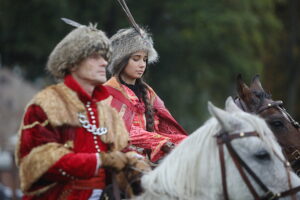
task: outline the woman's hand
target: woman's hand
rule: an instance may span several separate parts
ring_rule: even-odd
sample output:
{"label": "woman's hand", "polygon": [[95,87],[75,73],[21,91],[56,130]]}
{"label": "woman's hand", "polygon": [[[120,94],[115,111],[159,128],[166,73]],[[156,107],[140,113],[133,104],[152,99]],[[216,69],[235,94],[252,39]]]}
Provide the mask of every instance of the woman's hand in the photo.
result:
{"label": "woman's hand", "polygon": [[169,141],[167,142],[163,145],[161,149],[163,152],[168,154],[169,153],[175,148],[175,144]]}

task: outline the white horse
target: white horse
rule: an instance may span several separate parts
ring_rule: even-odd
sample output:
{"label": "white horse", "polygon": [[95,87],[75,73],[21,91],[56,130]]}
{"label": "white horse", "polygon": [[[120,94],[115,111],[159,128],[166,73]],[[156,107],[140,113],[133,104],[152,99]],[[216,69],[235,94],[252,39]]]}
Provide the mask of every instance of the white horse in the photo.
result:
{"label": "white horse", "polygon": [[[226,111],[218,108],[209,103],[208,107],[209,111],[213,117],[186,139],[166,157],[160,165],[156,169],[142,177],[142,185],[145,192],[135,199],[152,200],[223,200],[224,196],[222,186],[222,182],[218,147],[215,136],[221,131],[225,131],[230,135],[242,132],[257,132],[259,136],[247,137],[233,140],[231,144],[238,154],[270,190],[275,193],[282,192],[289,189],[288,178],[288,173],[293,187],[300,185],[300,180],[292,171],[287,171],[283,163],[284,157],[279,146],[270,130],[263,119],[240,110],[234,103],[231,97],[226,100]],[[245,183],[241,177],[225,146],[224,148],[228,194],[230,200],[252,200],[253,197]],[[250,178],[251,183],[260,197],[266,193]],[[291,196],[281,199],[291,199]],[[296,199],[300,199],[299,195]]]}

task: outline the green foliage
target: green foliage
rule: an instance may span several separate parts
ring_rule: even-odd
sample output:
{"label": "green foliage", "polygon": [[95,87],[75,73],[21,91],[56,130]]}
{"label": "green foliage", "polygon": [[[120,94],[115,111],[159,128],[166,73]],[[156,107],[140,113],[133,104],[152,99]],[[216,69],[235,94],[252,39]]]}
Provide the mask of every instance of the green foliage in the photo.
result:
{"label": "green foliage", "polygon": [[[270,56],[278,50],[278,33],[281,29],[281,24],[274,13],[276,1],[272,0],[229,0],[225,1],[215,0],[187,0],[183,1],[175,0],[143,0],[139,1],[127,0],[128,4],[137,22],[148,27],[153,34],[156,48],[160,55],[160,62],[150,68],[148,81],[162,98],[171,112],[187,130],[191,131],[198,127],[208,117],[207,104],[208,99],[219,106],[223,106],[226,97],[233,94],[236,74],[241,73],[247,77],[262,73],[264,66],[263,59]],[[1,18],[0,31],[0,52],[4,64],[12,65],[17,64],[22,66],[27,73],[28,78],[33,79],[44,74],[43,70],[48,56],[53,48],[71,28],[60,21],[59,17],[66,17],[84,24],[91,22],[98,22],[98,27],[106,31],[109,36],[120,28],[128,27],[129,25],[121,9],[115,1],[104,0],[100,1],[92,0],[85,1],[73,0],[30,0],[26,1],[16,0],[12,1],[6,0],[0,0],[0,14]]]}
{"label": "green foliage", "polygon": [[235,78],[238,73],[242,73],[245,76],[252,76],[257,73],[262,74],[263,66],[262,58],[265,54],[270,52],[270,46],[274,52],[277,47],[271,44],[276,44],[277,34],[281,27],[280,23],[274,14],[274,1],[218,1],[214,0],[208,1],[199,1],[187,0],[185,1],[171,1],[165,4],[165,10],[160,18],[161,28],[158,32],[154,34],[159,51],[162,56],[158,67],[152,69],[151,75],[154,87],[158,89],[160,94],[164,95],[163,99],[184,125],[192,130],[201,124],[199,122],[207,118],[207,113],[206,102],[209,100],[222,107],[226,98],[233,93]]}

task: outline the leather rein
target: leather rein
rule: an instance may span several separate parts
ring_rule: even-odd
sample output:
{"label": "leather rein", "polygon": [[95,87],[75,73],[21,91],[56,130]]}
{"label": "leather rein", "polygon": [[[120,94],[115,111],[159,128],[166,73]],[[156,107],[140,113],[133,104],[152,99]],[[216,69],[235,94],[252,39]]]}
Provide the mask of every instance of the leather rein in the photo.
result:
{"label": "leather rein", "polygon": [[[290,164],[287,162],[284,163],[288,177],[290,189],[279,193],[273,193],[260,179],[246,163],[242,159],[237,153],[233,147],[230,141],[237,139],[254,136],[258,137],[258,134],[255,132],[248,132],[244,133],[244,132],[232,134],[230,136],[227,132],[223,132],[216,136],[219,152],[219,156],[221,168],[222,185],[224,197],[225,200],[229,200],[228,190],[227,189],[226,172],[226,168],[224,156],[224,145],[226,146],[229,153],[242,178],[255,200],[278,200],[283,197],[292,196],[292,199],[295,200],[296,199],[294,195],[300,190],[300,186],[291,188],[290,176],[287,170],[290,168]],[[248,177],[245,172],[246,171],[254,181],[265,193],[262,197],[260,197],[251,183]]]}

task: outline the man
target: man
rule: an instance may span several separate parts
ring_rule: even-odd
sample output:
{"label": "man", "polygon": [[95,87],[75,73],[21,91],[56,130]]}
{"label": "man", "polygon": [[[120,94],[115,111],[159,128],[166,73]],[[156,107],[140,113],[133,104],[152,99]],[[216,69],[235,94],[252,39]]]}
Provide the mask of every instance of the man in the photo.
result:
{"label": "man", "polygon": [[125,166],[129,158],[119,151],[128,145],[128,134],[123,121],[115,110],[110,107],[110,98],[108,92],[101,84],[105,82],[106,67],[110,58],[111,48],[109,40],[104,33],[93,26],[85,26],[81,25],[69,33],[54,49],[48,58],[47,69],[60,83],[48,87],[37,94],[28,104],[20,130],[19,142],[16,151],[16,161],[19,168],[21,184],[21,188],[25,195],[22,199],[99,199],[107,177],[105,168],[120,170]]}

